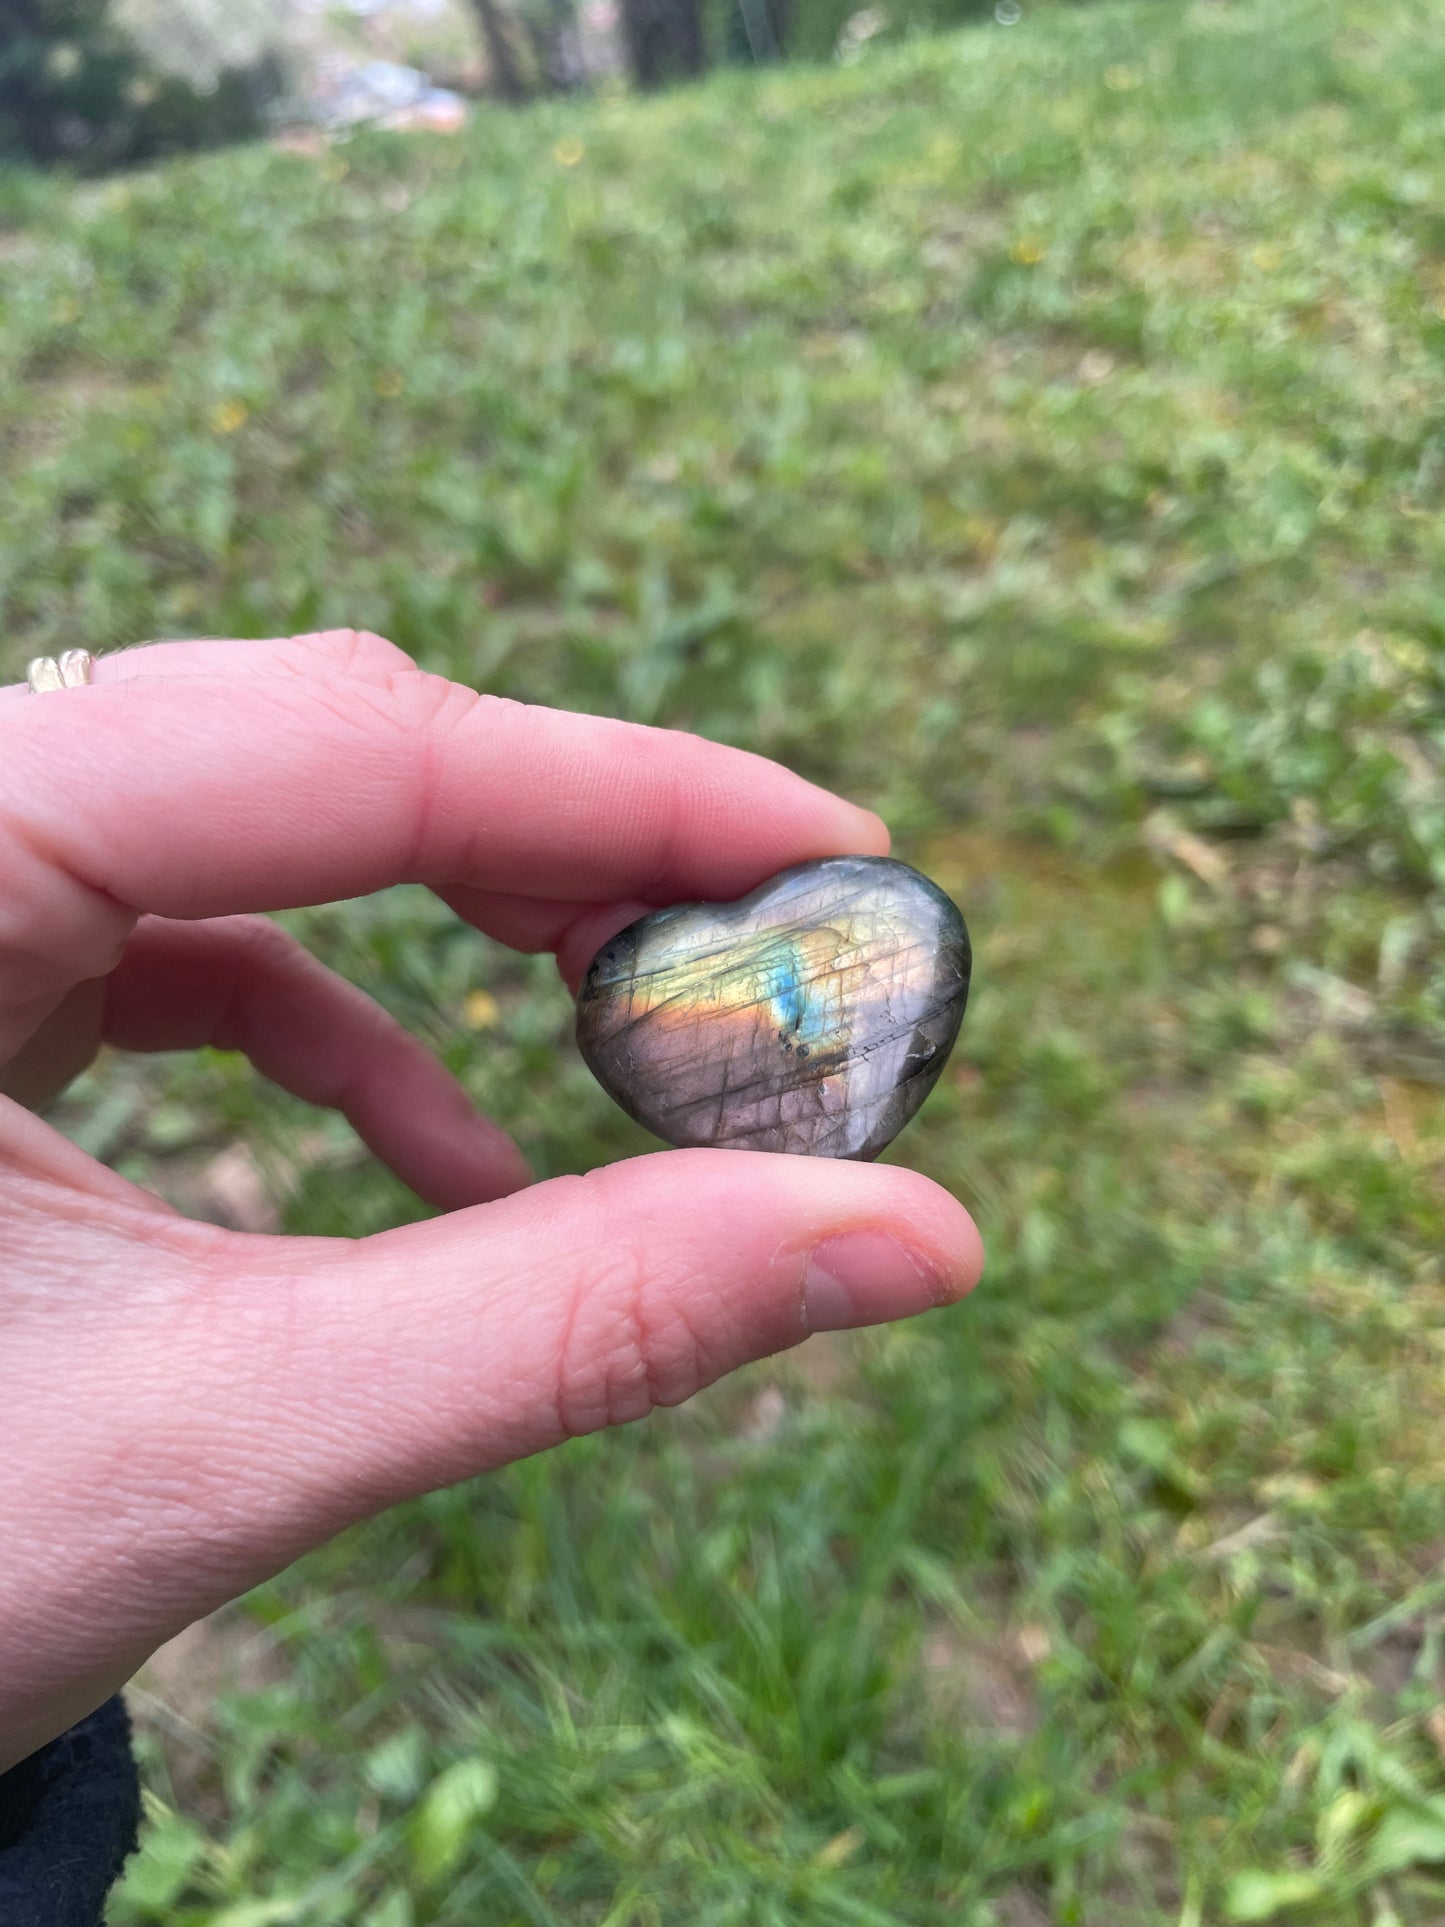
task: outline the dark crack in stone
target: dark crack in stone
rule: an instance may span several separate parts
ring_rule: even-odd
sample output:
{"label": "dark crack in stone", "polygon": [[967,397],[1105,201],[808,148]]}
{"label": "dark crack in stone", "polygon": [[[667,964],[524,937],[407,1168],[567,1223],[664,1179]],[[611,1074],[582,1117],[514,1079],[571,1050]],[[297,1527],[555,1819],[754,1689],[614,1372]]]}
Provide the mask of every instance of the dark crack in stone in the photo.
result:
{"label": "dark crack in stone", "polygon": [[937,1080],[956,1039],[970,987],[971,949],[963,918],[950,898],[923,875],[895,859],[846,857],[810,862],[782,872],[737,902],[682,904],[647,915],[611,939],[592,960],[578,996],[577,1038],[583,1057],[606,1090],[639,1122],[674,1146],[716,1146],[868,1160],[876,1157],[914,1115]]}

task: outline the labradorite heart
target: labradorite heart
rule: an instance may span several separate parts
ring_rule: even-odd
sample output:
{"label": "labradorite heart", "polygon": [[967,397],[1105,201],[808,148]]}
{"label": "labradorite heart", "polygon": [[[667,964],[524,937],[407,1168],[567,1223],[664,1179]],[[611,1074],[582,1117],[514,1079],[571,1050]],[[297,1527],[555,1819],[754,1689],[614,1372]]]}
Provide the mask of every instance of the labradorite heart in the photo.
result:
{"label": "labradorite heart", "polygon": [[611,939],[592,960],[578,996],[577,1038],[583,1056],[604,1087],[635,1119],[675,1146],[719,1146],[868,1160],[877,1156],[913,1116],[936,1081],[958,1034],[970,984],[971,950],[963,918],[949,897],[916,870],[890,859],[845,856],[787,869],[735,903],[688,903],[649,914]]}

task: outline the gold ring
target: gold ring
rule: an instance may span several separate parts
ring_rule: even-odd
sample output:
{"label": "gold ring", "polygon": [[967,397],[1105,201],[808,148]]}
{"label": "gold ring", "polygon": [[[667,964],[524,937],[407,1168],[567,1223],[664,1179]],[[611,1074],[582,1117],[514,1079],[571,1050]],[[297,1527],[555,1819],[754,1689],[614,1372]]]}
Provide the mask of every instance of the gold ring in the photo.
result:
{"label": "gold ring", "polygon": [[28,686],[33,694],[68,688],[78,687],[91,682],[93,663],[91,653],[83,649],[65,651],[58,659],[51,657],[37,657],[29,663],[27,673]]}

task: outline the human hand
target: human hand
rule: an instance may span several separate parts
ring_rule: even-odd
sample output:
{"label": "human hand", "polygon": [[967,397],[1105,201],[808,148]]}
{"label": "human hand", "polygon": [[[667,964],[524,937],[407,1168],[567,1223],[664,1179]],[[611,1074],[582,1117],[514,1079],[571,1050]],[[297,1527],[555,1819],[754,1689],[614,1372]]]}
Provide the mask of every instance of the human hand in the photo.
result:
{"label": "human hand", "polygon": [[[164,1639],[352,1522],[403,1498],[682,1400],[733,1367],[825,1329],[903,1316],[955,1298],[975,1283],[983,1258],[971,1220],[943,1190],[908,1170],[731,1151],[669,1151],[531,1188],[521,1153],[414,1039],[257,912],[356,896],[402,881],[425,883],[486,934],[522,950],[552,949],[573,986],[600,942],[647,907],[688,897],[733,898],[785,865],[819,855],[887,849],[879,821],[763,760],[684,735],[502,702],[423,673],[388,642],[345,632],[287,640],[149,645],[98,663],[93,686],[44,694],[0,689],[0,1093],[0,1451],[0,1769],[23,1758],[109,1696]],[[343,1111],[376,1155],[447,1216],[357,1241],[244,1235],[193,1222],[91,1160],[31,1113],[105,1043],[138,1051],[210,1045],[239,1050],[287,1090]]]}

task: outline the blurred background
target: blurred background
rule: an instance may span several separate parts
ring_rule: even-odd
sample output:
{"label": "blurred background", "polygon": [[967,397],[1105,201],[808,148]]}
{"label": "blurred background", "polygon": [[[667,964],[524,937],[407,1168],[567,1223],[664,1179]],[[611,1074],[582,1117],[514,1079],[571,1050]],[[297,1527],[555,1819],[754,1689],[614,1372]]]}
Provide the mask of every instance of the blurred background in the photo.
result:
{"label": "blurred background", "polygon": [[[495,0],[332,9],[198,0],[8,0],[0,45],[0,671],[38,653],[164,636],[374,626],[437,669],[511,696],[692,729],[776,756],[886,813],[900,849],[962,903],[976,940],[975,996],[944,1082],[890,1154],[953,1186],[982,1222],[991,1268],[972,1302],[897,1330],[815,1340],[672,1413],[389,1514],[168,1648],[132,1690],[147,1785],[146,1841],[112,1907],[116,1927],[273,1927],[273,1923],[971,1927],[1271,1921],[1396,1927],[1445,1919],[1445,1373],[1442,1176],[1445,1171],[1445,36],[1435,0],[1126,0],[1078,7],[951,0]],[[493,948],[419,891],[289,917],[310,944],[425,1036],[548,1176],[645,1148],[580,1065],[553,966]],[[56,1113],[83,1145],[200,1215],[252,1229],[361,1234],[420,1211],[348,1135],[219,1057],[101,1064]]]}

